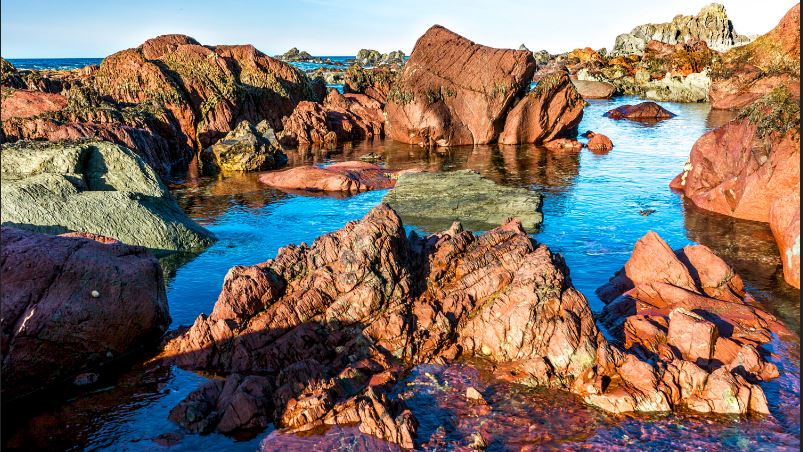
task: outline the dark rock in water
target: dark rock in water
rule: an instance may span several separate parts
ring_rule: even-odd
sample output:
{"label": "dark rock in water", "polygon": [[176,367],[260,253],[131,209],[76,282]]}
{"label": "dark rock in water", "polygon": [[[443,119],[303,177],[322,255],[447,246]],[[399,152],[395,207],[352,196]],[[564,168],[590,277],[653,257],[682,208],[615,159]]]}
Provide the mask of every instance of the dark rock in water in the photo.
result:
{"label": "dark rock in water", "polygon": [[372,190],[392,188],[396,182],[396,171],[391,171],[370,163],[355,161],[348,161],[332,164],[323,168],[315,166],[305,166],[297,167],[286,170],[266,173],[260,176],[260,182],[276,188],[290,190],[299,190],[315,192],[333,192],[356,193]]}
{"label": "dark rock in water", "polygon": [[356,56],[356,63],[363,67],[367,66],[388,65],[400,65],[404,64],[404,60],[405,54],[401,50],[393,51],[387,54],[383,54],[375,50],[369,49],[361,49]]}
{"label": "dark rock in water", "polygon": [[656,209],[648,208],[647,209],[643,209],[639,211],[639,215],[643,216],[647,216],[651,215],[656,212]]}
{"label": "dark rock in water", "polygon": [[3,226],[1,260],[3,280],[2,301],[2,396],[7,402],[40,390],[71,382],[78,385],[93,383],[102,367],[156,341],[164,333],[170,321],[162,273],[157,260],[143,248],[115,242],[104,244],[87,238],[50,236]]}
{"label": "dark rock in water", "polygon": [[614,119],[628,119],[638,121],[657,121],[674,117],[675,114],[665,109],[659,105],[653,102],[643,102],[635,105],[623,105],[605,113],[604,116]]}
{"label": "dark rock in water", "polygon": [[425,226],[427,230],[442,230],[457,221],[472,229],[488,230],[512,217],[518,219],[527,230],[535,230],[543,220],[540,194],[526,189],[501,186],[470,170],[462,170],[453,172],[435,173],[407,173],[400,176],[394,188],[384,197],[383,202],[388,203],[401,217],[406,223],[418,226]]}
{"label": "dark rock in water", "polygon": [[696,40],[703,40],[710,48],[721,52],[733,47],[749,43],[749,38],[737,33],[728,17],[724,6],[720,4],[711,4],[702,8],[696,16],[689,16],[677,15],[671,22],[658,24],[646,24],[635,27],[631,32],[617,36],[615,45],[611,52],[611,56],[633,54],[641,54],[644,50],[646,44],[651,40],[656,40],[670,44],[674,44]]}
{"label": "dark rock in water", "polygon": [[305,51],[300,51],[298,48],[294,47],[281,55],[278,55],[275,57],[283,61],[292,62],[309,62],[315,60],[309,53]]}
{"label": "dark rock in water", "polygon": [[261,171],[275,169],[285,165],[287,161],[287,157],[284,153],[272,128],[264,121],[255,126],[244,120],[223,138],[215,144],[204,150],[201,154],[201,158],[204,165],[204,171],[208,173],[222,172],[253,171]]}
{"label": "dark rock in water", "polygon": [[747,45],[732,49],[722,55],[712,68],[712,82],[709,95],[712,108],[723,109],[740,109],[759,99],[779,87],[784,87],[799,103],[800,95],[800,7],[799,2],[789,10],[774,29]]}
{"label": "dark rock in water", "polygon": [[[750,304],[731,269],[703,247],[688,247],[676,255],[658,239],[640,244],[620,280],[607,294],[615,297],[627,290],[656,309],[637,312],[657,321],[633,323],[656,336],[636,335],[644,341],[623,349],[605,340],[584,297],[572,287],[563,258],[531,239],[515,219],[480,236],[463,230],[458,222],[448,230],[422,238],[406,233],[399,216],[385,203],[371,210],[364,218],[306,244],[283,247],[274,259],[250,267],[236,266],[228,274],[212,314],[199,316],[190,328],[180,331],[165,345],[160,359],[187,369],[214,373],[238,379],[244,376],[261,376],[263,401],[256,403],[256,389],[247,391],[248,413],[264,413],[264,407],[274,407],[270,419],[280,428],[301,432],[330,425],[358,425],[360,431],[409,448],[416,447],[417,423],[398,392],[391,390],[404,370],[422,363],[476,357],[493,364],[498,375],[511,381],[570,390],[588,402],[612,412],[667,411],[685,406],[703,412],[735,413],[768,412],[763,390],[751,380],[774,378],[773,366],[765,361],[756,346],[769,340],[768,331],[784,332],[773,318]],[[206,419],[221,402],[228,383],[214,383],[210,395],[192,395],[181,405],[196,406],[200,416],[182,416],[176,408],[174,419],[184,424]],[[618,301],[610,304],[611,318],[634,317],[629,305]],[[647,288],[655,287],[674,304],[663,307]],[[645,357],[649,337],[658,337],[656,353]],[[698,318],[682,310],[695,311],[699,309],[721,316]],[[668,342],[680,351],[659,345],[663,327]],[[660,323],[668,315],[666,328]]]}
{"label": "dark rock in water", "polygon": [[72,231],[86,232],[114,238],[131,245],[140,245],[156,250],[183,251],[200,251],[212,244],[215,240],[212,234],[189,218],[181,209],[155,172],[130,150],[108,142],[97,141],[77,143],[24,142],[2,145],[2,153],[0,178],[2,182],[0,218],[4,224],[49,233],[62,233]]}
{"label": "dark rock in water", "polygon": [[536,65],[530,52],[496,49],[479,45],[440,26],[433,26],[419,40],[391,90],[385,110],[388,123],[386,133],[394,140],[406,143],[443,146],[492,143],[498,138],[499,128],[514,100],[526,92]]}

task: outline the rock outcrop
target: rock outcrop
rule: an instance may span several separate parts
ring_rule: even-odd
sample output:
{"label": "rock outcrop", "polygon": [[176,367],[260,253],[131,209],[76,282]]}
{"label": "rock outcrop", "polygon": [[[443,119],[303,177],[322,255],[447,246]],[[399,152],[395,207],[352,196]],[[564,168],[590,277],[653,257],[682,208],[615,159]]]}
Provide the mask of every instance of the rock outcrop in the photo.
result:
{"label": "rock outcrop", "polygon": [[798,99],[800,98],[800,7],[799,3],[788,11],[775,28],[766,34],[761,36],[751,43],[731,50],[723,54],[712,70],[712,83],[709,94],[712,107],[722,109],[739,109],[764,96],[776,87],[783,87]]}
{"label": "rock outcrop", "polygon": [[105,244],[90,238],[50,236],[4,226],[0,235],[2,246],[0,257],[3,279],[2,302],[2,395],[5,403],[38,391],[69,383],[80,374],[88,372],[97,373],[107,364],[120,360],[144,346],[153,345],[165,331],[170,321],[162,273],[158,261],[143,248],[130,246],[104,238]]}
{"label": "rock outcrop", "polygon": [[531,52],[525,51],[494,49],[477,44],[440,26],[433,26],[418,40],[412,53],[390,91],[385,111],[388,123],[386,133],[392,139],[406,143],[443,146],[490,143],[496,141],[508,110],[526,91],[536,67]]}
{"label": "rock outcrop", "polygon": [[211,233],[191,220],[178,206],[172,196],[154,171],[129,149],[108,142],[90,141],[81,143],[23,142],[4,144],[1,149],[2,207],[0,214],[3,224],[48,233],[62,233],[70,231],[88,232],[114,238],[131,245],[140,245],[156,250],[201,251],[215,240]]}
{"label": "rock outcrop", "polygon": [[682,43],[697,40],[704,41],[710,48],[722,52],[732,47],[748,43],[750,39],[737,33],[728,17],[724,6],[720,4],[711,4],[702,8],[696,16],[689,16],[677,15],[671,22],[658,24],[646,24],[635,27],[631,32],[617,36],[615,44],[610,54],[614,55],[641,54],[649,40],[655,40],[670,44]]}
{"label": "rock outcrop", "polygon": [[247,121],[243,121],[233,130],[215,144],[205,149],[201,154],[201,159],[206,173],[224,172],[240,172],[261,171],[275,169],[285,165],[287,161],[287,157],[284,153],[272,128],[264,121],[255,126]]}
{"label": "rock outcrop", "polygon": [[543,220],[540,194],[527,189],[502,186],[491,181],[470,170],[462,170],[453,172],[433,173],[422,172],[401,174],[394,188],[382,199],[396,211],[405,223],[433,231],[443,230],[456,221],[473,230],[487,230],[505,222],[510,217],[517,218],[527,230],[534,231]]}
{"label": "rock outcrop", "polygon": [[800,199],[798,191],[792,191],[786,195],[777,199],[770,209],[769,216],[769,223],[779,249],[784,273],[785,280],[794,287],[800,289]]}
{"label": "rock outcrop", "polygon": [[[248,414],[235,417],[249,427],[267,413],[278,427],[296,432],[333,424],[358,424],[361,431],[409,448],[415,447],[416,421],[399,398],[386,396],[402,370],[419,363],[448,361],[461,357],[480,357],[496,364],[496,372],[513,381],[570,390],[608,411],[666,411],[683,405],[698,411],[731,413],[768,412],[762,388],[746,379],[773,378],[773,369],[749,343],[737,348],[735,358],[709,372],[709,364],[689,361],[695,354],[704,355],[713,335],[698,334],[696,325],[705,321],[677,309],[672,313],[673,341],[687,352],[651,362],[635,350],[622,350],[601,335],[584,295],[573,288],[562,258],[531,239],[515,219],[478,237],[455,223],[449,230],[422,238],[406,233],[399,217],[386,205],[380,205],[358,220],[307,245],[282,247],[275,259],[249,267],[235,266],[228,274],[212,314],[199,316],[191,328],[181,331],[165,345],[160,359],[187,369],[216,373],[237,380],[202,389],[181,404],[202,407],[191,414],[179,407],[172,418],[189,427],[216,409]],[[704,308],[718,312],[719,301],[760,319],[753,331],[741,329],[743,317],[730,317],[740,329],[722,330],[722,337],[762,342],[768,327],[775,327],[772,318],[738,300],[736,278],[716,279],[723,267],[698,265],[697,254],[688,252],[685,257],[700,271],[693,279],[689,272],[686,287],[703,287],[719,299],[697,294],[693,301],[704,300]],[[265,377],[260,388],[240,389],[243,376]],[[674,268],[654,268],[665,280],[676,281]],[[237,393],[242,391],[244,409],[230,408]],[[210,422],[221,430],[218,414]],[[686,324],[696,329],[690,336]],[[714,258],[700,253],[711,264]],[[236,422],[224,426],[228,432]]]}
{"label": "rock outcrop", "polygon": [[65,82],[60,79],[44,86],[50,93],[74,92],[65,108],[57,111],[47,107],[37,114],[14,115],[3,120],[3,142],[25,139],[54,140],[95,137],[112,141],[130,148],[139,154],[162,175],[186,168],[195,153],[213,144],[245,120],[255,124],[265,119],[274,130],[280,130],[282,117],[290,114],[301,100],[322,100],[325,86],[310,79],[299,69],[263,54],[250,45],[224,46],[203,46],[190,37],[181,35],[164,35],[147,41],[137,48],[120,51],[105,58],[98,69],[81,78]]}
{"label": "rock outcrop", "polygon": [[616,90],[616,86],[611,83],[591,80],[572,80],[573,85],[580,95],[585,99],[608,99],[613,96]]}
{"label": "rock outcrop", "polygon": [[622,119],[626,119],[645,122],[653,122],[671,118],[676,115],[668,110],[653,102],[643,102],[638,104],[632,105],[628,104],[620,106],[605,113],[604,116],[617,120]]}
{"label": "rock outcrop", "polygon": [[306,101],[300,102],[291,115],[282,119],[283,129],[278,135],[280,142],[286,146],[319,147],[331,147],[340,143],[364,139],[381,138],[384,134],[384,116],[381,102],[364,94],[340,94],[337,90],[331,89],[322,104]]}
{"label": "rock outcrop", "polygon": [[384,54],[383,54],[378,51],[370,49],[360,49],[356,56],[356,63],[364,67],[370,66],[387,65],[403,65],[405,61],[404,60],[405,55],[403,51],[399,50]]}
{"label": "rock outcrop", "polygon": [[384,105],[387,101],[387,97],[393,83],[399,72],[385,67],[365,69],[356,64],[354,64],[345,71],[344,80],[344,93],[351,93],[364,94],[378,101]]}
{"label": "rock outcrop", "polygon": [[530,91],[510,109],[506,117],[503,130],[498,139],[500,144],[541,143],[561,138],[574,138],[577,134],[577,128],[582,118],[585,101],[575,88],[566,71],[556,71],[540,80],[535,88]]}
{"label": "rock outcrop", "polygon": [[355,193],[372,190],[392,188],[396,181],[396,171],[391,171],[374,164],[358,161],[347,161],[329,165],[325,167],[311,166],[301,166],[282,171],[264,173],[260,178],[260,182],[279,189],[318,192],[332,192]]}

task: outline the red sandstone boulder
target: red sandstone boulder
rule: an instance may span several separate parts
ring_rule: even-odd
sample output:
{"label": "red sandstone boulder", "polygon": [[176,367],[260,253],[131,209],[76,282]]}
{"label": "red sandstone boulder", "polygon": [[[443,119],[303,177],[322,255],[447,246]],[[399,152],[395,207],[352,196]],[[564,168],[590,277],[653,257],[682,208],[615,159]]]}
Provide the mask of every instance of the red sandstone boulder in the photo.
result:
{"label": "red sandstone boulder", "polygon": [[604,116],[614,119],[627,119],[646,122],[657,121],[674,117],[676,115],[654,102],[643,102],[635,105],[624,105],[611,110],[605,113]]}
{"label": "red sandstone boulder", "polygon": [[544,143],[544,147],[550,150],[555,151],[579,151],[582,149],[582,145],[579,141],[575,139],[563,138],[552,140]]}
{"label": "red sandstone boulder", "polygon": [[88,238],[49,236],[3,226],[1,263],[3,279],[2,302],[2,396],[8,401],[70,381],[81,373],[98,371],[103,365],[116,361],[161,336],[170,322],[162,273],[159,263],[145,249],[98,237],[99,242]]}
{"label": "red sandstone boulder", "polygon": [[591,151],[600,152],[605,152],[610,151],[613,147],[613,143],[607,136],[591,132],[587,136],[589,139],[587,146]]}
{"label": "red sandstone boulder", "polygon": [[607,82],[588,80],[572,80],[573,85],[580,95],[585,99],[608,99],[612,97],[616,90],[616,86]]}
{"label": "red sandstone boulder", "polygon": [[495,49],[477,44],[438,25],[431,28],[418,40],[410,57],[390,90],[385,110],[388,122],[386,131],[389,137],[405,143],[442,146],[490,143],[496,141],[499,127],[515,99],[526,91],[535,70],[535,62],[530,51]]}
{"label": "red sandstone boulder", "polygon": [[[703,245],[689,246],[673,252],[657,234],[650,232],[635,244],[631,257],[620,272],[605,285],[597,289],[598,296],[607,304],[603,311],[602,321],[613,334],[623,336],[627,348],[639,348],[666,361],[681,359],[692,362],[703,370],[711,371],[720,367],[735,369],[749,379],[762,380],[778,377],[777,369],[757,352],[749,356],[750,365],[743,366],[744,357],[738,357],[744,347],[755,348],[770,341],[773,333],[787,334],[786,328],[771,315],[761,309],[758,305],[744,290],[743,282],[733,269]],[[670,348],[663,350],[665,344]]]}
{"label": "red sandstone boulder", "polygon": [[759,136],[757,128],[748,120],[732,122],[704,134],[694,145],[684,171],[672,183],[672,187],[680,191],[697,206],[704,209],[739,218],[764,222],[769,221],[770,208],[777,199],[789,193],[799,191],[800,176],[799,149],[799,137],[793,129],[780,138],[777,134],[763,138]]}
{"label": "red sandstone boulder", "polygon": [[800,199],[798,191],[791,191],[788,195],[778,198],[772,206],[769,213],[769,223],[778,246],[783,266],[785,280],[791,285],[799,289],[800,285]]}
{"label": "red sandstone boulder", "polygon": [[500,144],[539,143],[550,141],[559,138],[574,138],[577,134],[577,128],[582,118],[585,102],[575,88],[565,71],[558,71],[540,80],[535,88],[529,92],[510,109],[504,124],[504,128],[498,140]]}
{"label": "red sandstone boulder", "polygon": [[710,101],[713,108],[724,109],[740,109],[765,95],[778,86],[784,86],[796,99],[800,99],[800,7],[799,3],[790,9],[774,29],[749,44],[732,49],[723,54],[721,60],[712,72],[712,82],[709,92]]}
{"label": "red sandstone boulder", "polygon": [[356,193],[371,190],[391,188],[395,185],[395,176],[397,172],[388,170],[376,165],[359,161],[347,161],[333,164],[326,167],[308,166],[297,167],[282,171],[266,173],[260,176],[260,181],[265,184],[279,189],[312,191],[317,192],[335,192]]}

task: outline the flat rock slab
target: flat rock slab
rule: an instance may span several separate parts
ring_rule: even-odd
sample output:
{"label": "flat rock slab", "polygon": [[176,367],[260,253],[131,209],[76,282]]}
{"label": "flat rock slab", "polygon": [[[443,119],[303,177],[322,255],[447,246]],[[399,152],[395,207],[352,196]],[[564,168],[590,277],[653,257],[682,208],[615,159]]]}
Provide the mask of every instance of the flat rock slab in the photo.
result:
{"label": "flat rock slab", "polygon": [[541,203],[541,194],[526,189],[501,186],[469,170],[442,173],[405,173],[400,176],[394,189],[387,194],[382,201],[391,205],[406,223],[421,227],[428,231],[444,229],[454,221],[459,221],[468,228],[478,230],[488,230],[505,223],[508,218],[514,217],[520,220],[525,229],[532,231],[544,220],[540,211]]}

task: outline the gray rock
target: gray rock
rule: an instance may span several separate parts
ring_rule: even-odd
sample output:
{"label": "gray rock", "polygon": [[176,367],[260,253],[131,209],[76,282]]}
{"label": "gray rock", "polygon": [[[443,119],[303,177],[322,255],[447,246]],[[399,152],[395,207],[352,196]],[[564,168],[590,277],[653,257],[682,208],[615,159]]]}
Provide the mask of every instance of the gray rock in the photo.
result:
{"label": "gray rock", "polygon": [[383,64],[403,64],[405,55],[402,50],[393,51],[387,54],[383,54],[375,50],[367,49],[361,49],[356,56],[356,60],[358,64],[365,67],[368,66],[375,66]]}
{"label": "gray rock", "polygon": [[234,129],[216,143],[202,151],[201,156],[204,172],[208,173],[225,172],[245,172],[262,171],[280,168],[286,164],[287,157],[278,141],[274,132],[265,119],[255,126],[247,121],[243,121]]}
{"label": "gray rock", "polygon": [[153,170],[139,157],[127,148],[103,141],[67,142],[21,142],[0,145],[1,224],[52,234],[74,231],[91,233],[111,237],[132,245],[140,245],[159,251],[199,251],[214,243],[214,235],[194,222],[180,209],[175,200]]}
{"label": "gray rock", "polygon": [[462,170],[453,172],[435,173],[403,173],[399,178],[394,188],[382,199],[398,213],[406,224],[418,226],[430,232],[443,230],[449,227],[453,221],[459,221],[467,228],[473,230],[487,230],[501,225],[510,217],[517,217],[528,231],[535,230],[542,221],[543,217],[540,211],[542,195],[526,189],[501,186],[471,170]]}
{"label": "gray rock", "polygon": [[651,40],[656,40],[671,44],[675,44],[699,39],[705,41],[709,48],[721,52],[725,51],[733,47],[743,45],[750,42],[750,38],[739,34],[734,30],[732,22],[729,20],[724,5],[713,3],[702,8],[696,16],[688,16],[678,15],[670,22],[658,24],[646,24],[635,27],[631,32],[617,36],[611,55],[642,54],[646,43]]}

